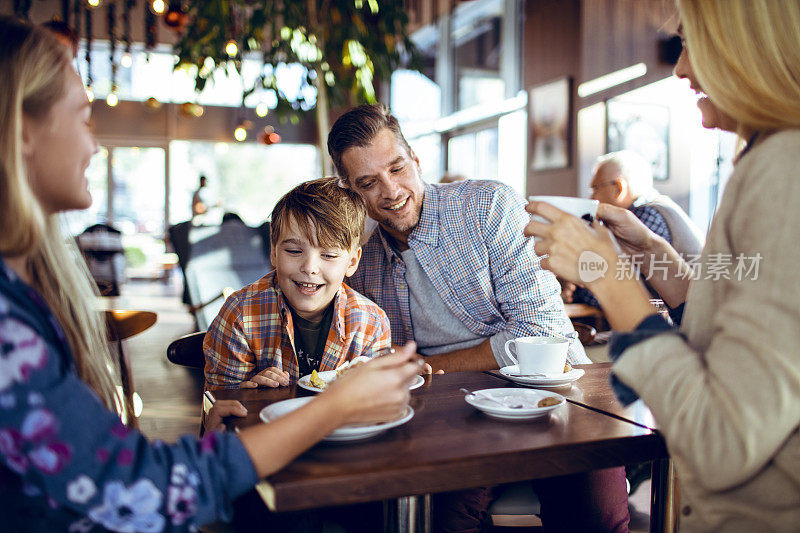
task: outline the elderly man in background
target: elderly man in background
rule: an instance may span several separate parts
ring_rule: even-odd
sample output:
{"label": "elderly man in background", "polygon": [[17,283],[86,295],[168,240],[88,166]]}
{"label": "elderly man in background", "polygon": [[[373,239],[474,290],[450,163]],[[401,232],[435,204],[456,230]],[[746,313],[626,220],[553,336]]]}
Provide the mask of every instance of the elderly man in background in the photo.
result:
{"label": "elderly man in background", "polygon": [[[652,172],[650,164],[635,152],[625,150],[610,153],[600,157],[596,162],[590,187],[592,199],[629,210],[650,229],[671,244],[679,252],[687,256],[699,254],[702,247],[703,239],[700,232],[684,211],[668,197],[660,194],[654,189]],[[566,302],[584,303],[599,308],[598,302],[588,290],[576,287],[570,283],[563,283],[562,294]]]}

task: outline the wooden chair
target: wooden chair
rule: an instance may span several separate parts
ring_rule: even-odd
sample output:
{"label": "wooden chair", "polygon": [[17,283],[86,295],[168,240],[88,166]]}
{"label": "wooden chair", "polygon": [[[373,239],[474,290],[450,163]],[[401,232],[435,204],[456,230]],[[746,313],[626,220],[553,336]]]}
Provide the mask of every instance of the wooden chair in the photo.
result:
{"label": "wooden chair", "polygon": [[597,332],[595,328],[586,324],[578,322],[573,322],[573,326],[578,335],[580,342],[585,346],[593,344]]}
{"label": "wooden chair", "polygon": [[[203,340],[207,331],[202,331],[185,335],[171,342],[167,349],[167,357],[170,362],[174,364],[190,368],[202,370],[205,364],[205,360],[203,352]],[[213,404],[203,395],[201,422],[199,429],[199,435],[203,435],[205,430],[204,419]]]}
{"label": "wooden chair", "polygon": [[[123,398],[128,412],[135,413],[135,403],[134,396],[136,396],[129,357],[124,349],[123,341],[148,329],[156,323],[157,315],[154,311],[122,310],[113,309],[104,311],[107,328],[107,339],[117,344],[117,352],[122,384]],[[135,421],[129,421],[135,425]]]}
{"label": "wooden chair", "polygon": [[202,331],[183,336],[171,342],[167,349],[167,359],[174,364],[193,368],[203,369],[205,362],[203,352],[203,341],[206,331]]}

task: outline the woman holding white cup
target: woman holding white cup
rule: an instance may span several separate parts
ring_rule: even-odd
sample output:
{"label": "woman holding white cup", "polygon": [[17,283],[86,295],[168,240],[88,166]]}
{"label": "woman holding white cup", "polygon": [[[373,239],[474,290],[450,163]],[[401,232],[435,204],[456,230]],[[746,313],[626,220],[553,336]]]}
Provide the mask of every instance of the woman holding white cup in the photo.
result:
{"label": "woman holding white cup", "polygon": [[[610,274],[624,268],[611,234],[626,253],[643,253],[646,260],[656,259],[667,267],[666,275],[649,279],[681,325],[675,330],[652,309],[640,281],[608,275],[586,284],[598,299],[612,327],[619,332],[610,343],[617,395],[625,404],[641,396],[654,415],[676,465],[681,486],[681,531],[796,531],[800,520],[800,337],[800,283],[797,229],[800,225],[800,176],[800,38],[800,3],[796,0],[677,0],[686,45],[674,72],[700,94],[699,105],[705,126],[735,130],[748,145],[737,157],[735,168],[713,222],[696,272],[662,239],[658,238],[624,210],[601,204],[597,217],[606,224],[591,226],[546,203],[532,202],[527,210],[552,222],[531,221],[524,233],[537,237],[536,253],[549,255],[542,264],[566,280],[579,283],[579,256],[589,250],[607,262]],[[726,256],[732,261],[728,272],[715,278],[703,270]],[[736,270],[738,261],[745,261],[746,272]]]}

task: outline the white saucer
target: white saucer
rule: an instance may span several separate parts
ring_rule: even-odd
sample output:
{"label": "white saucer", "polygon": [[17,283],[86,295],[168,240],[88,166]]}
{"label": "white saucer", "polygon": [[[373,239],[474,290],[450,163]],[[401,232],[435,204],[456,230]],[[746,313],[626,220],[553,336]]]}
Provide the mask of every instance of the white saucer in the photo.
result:
{"label": "white saucer", "polygon": [[[331,442],[344,442],[364,440],[378,435],[390,429],[404,424],[413,418],[414,410],[408,405],[405,414],[401,417],[393,421],[377,424],[360,424],[343,426],[335,430],[322,440]],[[268,423],[277,419],[300,407],[313,399],[313,397],[300,397],[274,403],[262,409],[259,414],[259,418],[264,422]]]}
{"label": "white saucer", "polygon": [[521,385],[532,386],[540,388],[550,388],[566,386],[581,378],[586,372],[582,369],[573,369],[568,372],[560,374],[553,374],[546,377],[534,377],[520,376],[519,365],[511,365],[501,368],[499,371],[503,376]]}
{"label": "white saucer", "polygon": [[[525,420],[537,418],[547,415],[551,411],[565,404],[565,398],[559,394],[532,389],[510,388],[496,388],[492,389],[484,389],[465,396],[465,401],[488,416],[495,418],[507,420]],[[553,397],[559,400],[559,404],[543,407],[538,407],[538,402],[546,397]],[[520,408],[504,407],[486,398],[488,397],[509,405],[516,403],[524,405]]]}
{"label": "white saucer", "polygon": [[[310,381],[310,374],[298,378],[297,385],[306,390],[314,392],[321,392],[325,389],[321,389],[312,385]],[[329,370],[327,371],[318,372],[318,376],[327,383],[334,380],[336,376],[336,370]],[[409,386],[409,390],[413,390],[422,386],[425,382],[425,378],[420,375],[416,375]]]}

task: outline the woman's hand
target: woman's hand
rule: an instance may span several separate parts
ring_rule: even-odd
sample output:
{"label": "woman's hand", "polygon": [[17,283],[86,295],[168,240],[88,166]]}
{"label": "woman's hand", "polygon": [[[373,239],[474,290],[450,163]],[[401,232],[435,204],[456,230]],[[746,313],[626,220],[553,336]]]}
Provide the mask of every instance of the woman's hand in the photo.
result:
{"label": "woman's hand", "polygon": [[409,386],[413,378],[419,373],[421,360],[416,353],[416,344],[412,342],[396,350],[394,354],[378,357],[365,364],[357,366],[331,383],[326,391],[320,395],[320,400],[324,397],[335,404],[335,408],[344,414],[344,423],[369,422],[382,422],[396,418],[404,414],[409,398]]}
{"label": "woman's hand", "polygon": [[260,386],[275,388],[281,386],[288,386],[290,382],[288,372],[285,371],[276,367],[270,367],[251,377],[250,380],[246,380],[239,384],[239,388],[256,388]]}
{"label": "woman's hand", "polygon": [[247,410],[239,401],[231,400],[217,400],[209,411],[207,412],[203,422],[206,431],[225,430],[225,425],[223,422],[223,418],[230,416],[244,417],[247,416]]}
{"label": "woman's hand", "polygon": [[614,236],[622,251],[630,255],[651,253],[654,247],[654,243],[659,237],[643,223],[628,209],[617,207],[610,204],[600,203],[597,212],[597,219],[601,220]]}
{"label": "woman's hand", "polygon": [[[552,222],[550,224],[532,220],[524,230],[525,235],[536,237],[535,250],[537,254],[549,256],[542,259],[542,267],[550,270],[567,281],[584,285],[597,297],[613,329],[621,331],[632,331],[643,319],[653,313],[647,294],[640,282],[634,277],[618,276],[618,252],[611,232],[595,220],[590,227],[582,220],[543,202],[531,202],[525,210]],[[624,215],[612,212],[612,217],[619,214],[620,226],[630,227],[622,222]],[[639,231],[632,231],[632,237],[640,235]]]}
{"label": "woman's hand", "polygon": [[[616,271],[617,253],[614,241],[609,231],[596,222],[590,227],[582,220],[543,202],[531,201],[526,208],[527,211],[550,221],[549,223],[532,220],[524,229],[524,235],[536,237],[535,251],[539,256],[548,255],[542,259],[542,267],[550,270],[565,281],[589,287],[607,278],[613,277]],[[595,277],[594,272],[583,272],[578,264],[588,261],[596,263],[605,263],[604,275]]]}

